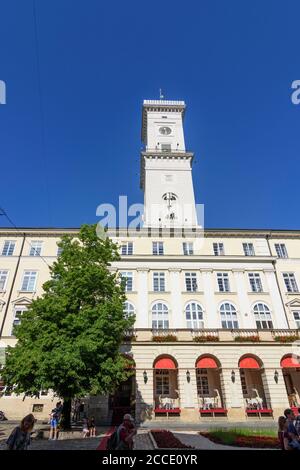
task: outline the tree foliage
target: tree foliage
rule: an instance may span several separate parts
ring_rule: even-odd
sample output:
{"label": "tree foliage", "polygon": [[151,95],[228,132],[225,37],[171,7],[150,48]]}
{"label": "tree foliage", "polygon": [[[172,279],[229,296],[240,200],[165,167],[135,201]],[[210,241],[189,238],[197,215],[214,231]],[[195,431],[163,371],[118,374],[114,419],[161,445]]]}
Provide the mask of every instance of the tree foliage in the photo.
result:
{"label": "tree foliage", "polygon": [[21,324],[16,327],[15,332],[18,342],[14,348],[8,348],[5,367],[1,374],[6,384],[14,388],[15,393],[24,393],[37,397],[42,389],[52,389],[58,396],[68,400],[76,396],[84,396],[88,394],[106,394],[114,390],[117,384],[128,377],[126,370],[126,360],[119,352],[125,330],[132,327],[135,318],[124,318],[123,305],[125,300],[124,287],[109,269],[110,263],[119,259],[117,248],[110,239],[101,240],[97,237],[95,226],[83,225],[77,237],[64,235],[58,245],[62,249],[62,253],[50,268],[50,278],[43,286],[44,294],[32,302],[28,310],[23,313]]}

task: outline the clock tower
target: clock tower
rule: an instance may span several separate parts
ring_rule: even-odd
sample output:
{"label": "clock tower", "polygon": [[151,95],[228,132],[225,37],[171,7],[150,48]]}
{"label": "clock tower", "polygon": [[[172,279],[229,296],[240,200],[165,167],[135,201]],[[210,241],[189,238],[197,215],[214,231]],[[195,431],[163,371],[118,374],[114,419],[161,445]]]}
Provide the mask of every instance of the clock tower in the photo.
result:
{"label": "clock tower", "polygon": [[141,152],[141,187],[144,192],[144,227],[163,228],[198,228],[192,177],[192,165],[194,153],[186,151],[184,138],[183,121],[186,107],[184,101],[154,100],[144,100],[142,111],[142,141],[145,149]]}

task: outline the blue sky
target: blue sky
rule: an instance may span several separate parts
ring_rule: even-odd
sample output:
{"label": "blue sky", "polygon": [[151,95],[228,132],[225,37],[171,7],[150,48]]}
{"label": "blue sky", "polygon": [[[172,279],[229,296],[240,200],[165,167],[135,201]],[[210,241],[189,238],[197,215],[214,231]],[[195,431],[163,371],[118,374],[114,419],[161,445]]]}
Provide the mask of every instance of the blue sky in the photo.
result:
{"label": "blue sky", "polygon": [[[74,227],[86,222],[96,222],[96,206],[104,202],[117,203],[119,194],[128,194],[129,203],[142,202],[142,194],[139,188],[139,166],[141,107],[142,99],[157,99],[159,87],[163,89],[167,99],[184,99],[188,105],[185,123],[186,145],[197,155],[193,173],[196,201],[205,204],[205,227],[215,227],[299,229],[300,121],[300,106],[293,105],[290,98],[292,81],[300,78],[299,43],[300,1],[217,0],[173,1],[126,1],[105,2],[98,0],[36,0],[37,42],[34,25],[33,0],[0,0],[0,79],[7,83],[7,105],[0,105],[0,202],[17,226],[39,226]],[[0,216],[0,225],[7,226],[7,220]]]}

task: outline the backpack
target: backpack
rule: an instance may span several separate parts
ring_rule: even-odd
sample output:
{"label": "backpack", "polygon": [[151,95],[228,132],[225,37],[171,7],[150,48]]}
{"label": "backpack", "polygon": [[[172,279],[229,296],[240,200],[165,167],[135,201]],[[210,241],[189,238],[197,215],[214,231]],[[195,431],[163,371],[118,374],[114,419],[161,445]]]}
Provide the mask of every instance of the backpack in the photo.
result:
{"label": "backpack", "polygon": [[116,429],[111,435],[108,439],[106,447],[106,450],[114,450],[118,447],[119,443],[119,428],[116,428]]}

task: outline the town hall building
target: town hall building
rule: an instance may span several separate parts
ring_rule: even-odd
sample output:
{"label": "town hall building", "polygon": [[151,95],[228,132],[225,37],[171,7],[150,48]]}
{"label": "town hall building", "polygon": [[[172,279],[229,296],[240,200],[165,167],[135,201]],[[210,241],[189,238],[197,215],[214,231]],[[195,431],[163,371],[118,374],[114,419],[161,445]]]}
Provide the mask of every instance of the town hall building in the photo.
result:
{"label": "town hall building", "polygon": [[[119,246],[121,259],[110,268],[126,280],[125,315],[135,314],[135,327],[125,335],[121,352],[132,359],[132,377],[118,387],[111,397],[86,397],[85,403],[88,412],[94,415],[99,423],[117,423],[125,412],[131,412],[138,422],[144,423],[155,419],[197,423],[208,419],[238,421],[249,419],[276,419],[286,407],[300,407],[300,230],[206,229],[195,201],[192,176],[194,154],[186,150],[183,125],[186,106],[183,101],[145,100],[142,109],[142,140],[144,145],[140,161],[141,188],[144,194],[143,227],[134,229],[126,227],[107,231]],[[62,234],[76,235],[77,230],[36,228],[20,229],[2,228],[0,232],[0,360],[4,361],[4,349],[16,343],[12,328],[21,321],[23,312],[35,297],[42,294],[42,286],[49,276],[49,271],[41,256],[51,264],[59,254],[57,244]],[[31,411],[40,419],[47,417],[56,398],[45,389],[37,399],[13,395],[1,385],[0,407],[9,419],[18,419]]]}

